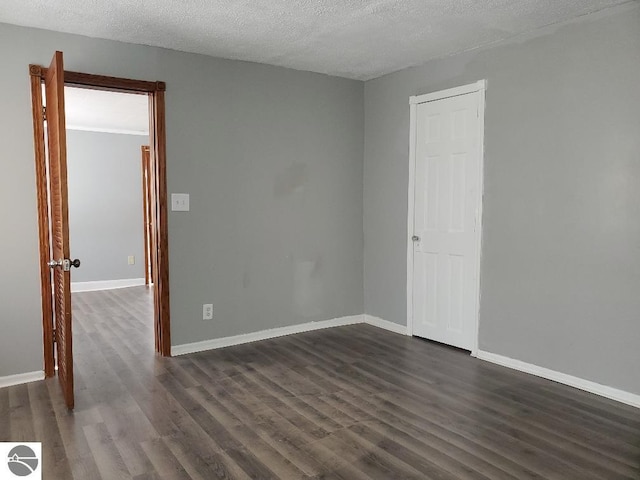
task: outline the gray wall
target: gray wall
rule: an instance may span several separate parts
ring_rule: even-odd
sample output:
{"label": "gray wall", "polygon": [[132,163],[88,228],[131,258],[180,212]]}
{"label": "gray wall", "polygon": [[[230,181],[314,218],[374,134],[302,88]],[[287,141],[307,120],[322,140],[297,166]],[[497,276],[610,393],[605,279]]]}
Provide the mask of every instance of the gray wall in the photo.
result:
{"label": "gray wall", "polygon": [[[73,271],[73,282],[101,281],[137,278],[144,278],[144,252],[141,155],[141,145],[149,145],[149,137],[143,136],[68,130],[67,138],[69,216],[71,257],[81,259],[81,268]],[[135,265],[128,265],[128,255],[135,256]]]}
{"label": "gray wall", "polygon": [[365,82],[365,163],[364,167],[365,289],[365,312],[404,325],[406,321],[406,263],[409,97],[487,79],[484,215],[481,273],[480,344],[481,349],[640,394],[640,212],[640,8],[634,3],[490,49],[462,54]]}
{"label": "gray wall", "polygon": [[[0,155],[5,174],[0,177],[0,199],[5,206],[0,211],[0,249],[5,255],[0,283],[0,376],[42,369],[42,349],[35,182],[28,63],[48,65],[55,49],[65,52],[65,67],[70,70],[167,82],[168,191],[191,193],[191,212],[169,212],[169,228],[172,341],[174,345],[363,312],[362,196],[363,192],[363,86],[361,82],[249,63],[224,60],[160,49],[0,24],[0,56],[3,70],[0,79]],[[202,322],[202,303],[215,303],[215,321]]]}

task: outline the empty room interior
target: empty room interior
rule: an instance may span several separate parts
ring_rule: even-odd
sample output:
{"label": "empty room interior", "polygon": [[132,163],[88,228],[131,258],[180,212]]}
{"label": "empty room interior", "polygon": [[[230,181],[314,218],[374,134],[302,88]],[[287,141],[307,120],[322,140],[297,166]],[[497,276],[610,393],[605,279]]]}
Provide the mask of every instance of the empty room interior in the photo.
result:
{"label": "empty room interior", "polygon": [[145,2],[4,0],[0,6],[0,130],[3,274],[0,290],[0,478],[89,479],[640,479],[640,0],[539,1],[432,0]]}

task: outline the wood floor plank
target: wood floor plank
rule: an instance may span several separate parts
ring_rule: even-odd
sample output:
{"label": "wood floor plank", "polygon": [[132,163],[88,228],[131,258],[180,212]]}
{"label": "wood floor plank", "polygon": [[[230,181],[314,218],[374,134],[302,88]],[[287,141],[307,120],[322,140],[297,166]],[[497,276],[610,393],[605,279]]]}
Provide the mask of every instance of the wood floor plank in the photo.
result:
{"label": "wood floor plank", "polygon": [[9,391],[10,427],[10,436],[12,440],[17,442],[24,441],[35,438],[34,419],[29,397],[28,386],[24,384],[11,388]]}
{"label": "wood floor plank", "polygon": [[129,479],[132,477],[126,466],[124,461],[110,435],[105,424],[100,424],[88,425],[83,428],[85,435],[102,478],[107,478],[117,480],[124,479]]}
{"label": "wood floor plank", "polygon": [[153,466],[155,471],[159,473],[161,478],[175,480],[187,480],[191,478],[183,466],[167,447],[162,438],[158,438],[150,440],[144,441],[140,444],[142,449]]}
{"label": "wood floor plank", "polygon": [[[553,434],[545,432],[533,432],[529,429],[524,429],[511,423],[502,420],[502,413],[496,410],[492,412],[489,408],[483,411],[484,405],[479,403],[475,409],[486,416],[485,425],[497,430],[508,431],[513,436],[521,441],[525,441],[532,446],[544,450],[548,449],[547,442],[553,443],[556,438]],[[586,478],[596,472],[607,478],[612,478],[613,473],[604,468],[600,468],[600,465],[590,465],[589,452],[583,453],[582,457],[576,452],[577,448],[568,448],[564,447],[562,458],[556,459],[563,463],[568,457],[572,457],[573,463],[580,464]],[[356,368],[361,368],[374,378],[381,379],[397,386],[395,374],[384,372],[382,368],[373,369],[367,365],[356,363]],[[449,407],[458,406],[458,412],[464,412],[468,407],[465,399],[457,398],[453,395],[444,399]],[[411,387],[426,394],[437,395],[441,392],[434,392],[429,384],[421,384],[414,382]],[[411,392],[401,391],[401,395],[410,396]]]}
{"label": "wood floor plank", "polygon": [[[430,419],[419,417],[414,417],[409,413],[387,405],[381,405],[375,396],[365,400],[341,391],[337,396],[342,402],[352,406],[357,404],[369,411],[375,412],[375,420],[367,420],[366,423],[375,427],[378,422],[382,423],[387,429],[392,425],[395,432],[395,436],[408,435],[414,438],[410,443],[414,445],[418,442],[425,442],[442,452],[455,458],[462,459],[470,465],[476,465],[480,462],[494,466],[500,470],[508,473],[516,478],[531,479],[542,479],[542,476],[505,456],[509,452],[494,451],[487,447],[485,442],[475,441],[473,437],[465,436],[448,428],[446,424],[442,426]],[[495,474],[495,478],[500,478],[502,474]],[[478,467],[483,471],[483,467]]]}
{"label": "wood floor plank", "polygon": [[274,478],[273,472],[255,456],[253,452],[244,447],[223,424],[209,414],[206,409],[193,398],[171,375],[167,374],[159,380],[176,399],[193,420],[217,446],[217,454],[225,453],[220,458],[229,457],[252,478]]}
{"label": "wood floor plank", "polygon": [[[499,396],[491,394],[489,398],[483,394],[478,400],[468,396],[461,398],[459,389],[448,391],[447,387],[439,383],[437,395],[443,394],[443,399],[451,405],[457,404],[465,408],[472,408],[494,417],[491,424],[498,428],[513,427],[506,420],[515,417],[524,429],[525,433],[518,435],[520,439],[531,434],[530,439],[535,445],[543,441],[565,446],[564,456],[575,455],[575,461],[584,465],[590,472],[600,470],[600,474],[607,478],[613,478],[618,468],[618,461],[614,458],[607,460],[608,449],[604,449],[600,437],[594,438],[594,434],[588,434],[591,444],[596,443],[598,448],[585,444],[580,440],[580,436],[574,437],[563,435],[559,435],[553,425],[543,428],[534,420],[538,417],[523,413],[519,409],[515,409],[504,401],[510,397],[504,394]],[[592,464],[593,455],[606,455],[596,464]],[[378,377],[387,375],[380,373],[386,368],[381,365],[378,370],[372,373]],[[392,379],[398,372],[390,366],[389,375]],[[621,449],[621,445],[618,440],[616,446],[611,448]],[[416,387],[420,384],[419,380],[414,378],[414,383]],[[432,389],[430,385],[426,383],[425,388]],[[493,408],[488,405],[495,405]]]}
{"label": "wood floor plank", "polygon": [[248,395],[238,395],[239,389],[234,389],[235,395],[219,395],[220,389],[216,389],[216,396],[206,391],[200,393],[211,402],[215,402],[230,415],[234,418],[243,418],[246,425],[250,425],[254,434],[270,445],[293,463],[301,471],[308,475],[316,475],[321,473],[322,469],[315,469],[318,465],[314,458],[308,458],[301,448],[301,446],[313,440],[310,436],[306,436],[292,424],[271,409],[257,411],[251,407],[252,403]]}
{"label": "wood floor plank", "polygon": [[[391,415],[383,417],[386,412],[378,408],[367,400],[360,397],[350,397],[344,391],[331,396],[335,400],[339,400],[340,407],[352,412],[358,411],[357,415],[366,420],[361,421],[350,426],[350,430],[355,431],[361,427],[367,425],[382,434],[377,441],[381,443],[390,439],[401,442],[408,448],[413,450],[422,455],[426,455],[444,470],[468,477],[472,473],[466,473],[467,466],[471,467],[489,478],[515,478],[499,468],[495,468],[491,463],[483,458],[488,453],[484,450],[482,456],[474,455],[457,444],[452,444],[450,436],[446,436],[444,440],[440,437],[434,436],[431,430],[414,433],[416,431],[411,425],[409,431],[414,434],[413,436],[400,429],[403,423],[402,419]],[[464,463],[460,463],[455,459],[464,459]],[[525,478],[531,478],[528,474]],[[346,394],[348,399],[344,400]],[[405,423],[405,427],[410,425]]]}
{"label": "wood floor plank", "polygon": [[29,389],[29,395],[34,419],[39,419],[34,422],[35,432],[34,440],[42,442],[42,460],[48,471],[52,471],[54,477],[71,477],[72,474],[64,444],[58,428],[54,410],[45,382],[35,382],[28,385]]}
{"label": "wood floor plank", "polygon": [[168,447],[171,452],[185,468],[191,478],[207,480],[214,479],[229,480],[233,479],[248,480],[251,478],[244,471],[225,455],[221,454],[219,451],[207,450],[206,443],[194,443],[191,438],[181,433],[164,439]]}
{"label": "wood floor plank", "polygon": [[423,340],[390,333],[368,325],[355,325],[311,332],[173,358],[164,358],[154,355],[152,316],[153,294],[147,286],[108,291],[73,294],[76,411],[67,411],[56,379],[0,389],[0,441],[42,441],[45,480],[93,479],[180,480],[326,479],[341,480],[393,479],[555,480],[640,480],[640,409],[475,359],[458,350]]}
{"label": "wood floor plank", "polygon": [[9,402],[9,396],[10,388],[2,388],[0,391],[0,441],[10,441],[11,435],[10,426],[11,414]]}
{"label": "wood floor plank", "polygon": [[[380,480],[394,478],[412,479],[416,480],[425,478],[421,472],[408,465],[404,464],[398,458],[376,446],[364,443],[356,435],[351,435],[344,429],[333,433],[315,443],[325,446],[352,464],[370,478]],[[438,477],[442,479],[453,479],[453,477]]]}

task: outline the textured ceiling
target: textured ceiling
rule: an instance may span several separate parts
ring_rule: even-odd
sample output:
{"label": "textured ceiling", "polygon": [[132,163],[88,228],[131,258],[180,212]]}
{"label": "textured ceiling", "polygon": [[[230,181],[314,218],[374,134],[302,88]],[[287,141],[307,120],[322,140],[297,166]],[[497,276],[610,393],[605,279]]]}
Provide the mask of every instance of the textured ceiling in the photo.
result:
{"label": "textured ceiling", "polygon": [[65,87],[65,106],[66,124],[68,129],[95,131],[103,132],[148,135],[149,126],[148,113],[148,97],[144,95],[110,92],[70,87]]}
{"label": "textured ceiling", "polygon": [[492,43],[551,24],[603,9],[630,0],[179,0],[0,0],[0,22],[8,23],[156,46],[226,58],[252,61],[358,79],[369,79],[432,59]]}

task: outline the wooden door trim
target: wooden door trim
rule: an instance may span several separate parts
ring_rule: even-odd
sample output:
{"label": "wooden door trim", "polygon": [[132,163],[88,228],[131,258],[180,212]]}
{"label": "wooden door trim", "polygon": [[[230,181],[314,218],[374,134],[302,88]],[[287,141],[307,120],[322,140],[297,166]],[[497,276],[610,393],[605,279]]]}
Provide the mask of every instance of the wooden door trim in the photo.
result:
{"label": "wooden door trim", "polygon": [[47,264],[51,257],[49,222],[49,213],[47,181],[44,118],[42,92],[42,68],[32,65],[29,70],[31,87],[35,157],[39,243],[40,277],[44,351],[44,369],[45,377],[52,377],[55,372],[53,329],[53,311],[51,302],[52,296],[51,271]]}
{"label": "wooden door trim", "polygon": [[150,259],[150,247],[149,249],[150,234],[149,230],[150,214],[149,210],[150,206],[149,175],[149,154],[150,156],[149,146],[143,145],[141,148],[141,161],[142,183],[143,211],[143,229],[144,251],[145,284],[148,285],[151,283],[150,278],[150,271],[149,267]]}
{"label": "wooden door trim", "polygon": [[166,169],[166,138],[165,105],[165,83],[157,82],[158,89],[150,95],[150,109],[151,159],[153,163],[156,207],[154,224],[155,230],[154,234],[157,244],[156,267],[154,271],[154,286],[158,295],[158,313],[157,317],[159,334],[158,345],[158,351],[164,356],[171,357],[170,322],[169,270],[168,231],[168,203]]}
{"label": "wooden door trim", "polygon": [[[64,74],[65,85],[73,86],[81,88],[85,87],[96,90],[115,91],[131,93],[144,94],[153,93],[159,90],[165,90],[166,86],[164,82],[154,82],[107,76],[83,73],[79,72],[65,71]],[[46,74],[47,68],[36,66],[42,70],[42,76]]]}
{"label": "wooden door trim", "polygon": [[[166,84],[160,81],[154,82],[66,71],[64,75],[65,85],[103,90],[142,94],[148,95],[150,100],[150,122],[151,152],[155,170],[156,202],[154,229],[157,240],[157,264],[155,284],[159,299],[155,315],[157,352],[164,356],[171,356],[170,301],[169,292],[168,231],[167,219],[166,148],[165,96]],[[46,301],[51,298],[50,273],[46,263],[50,258],[50,242],[48,200],[46,184],[46,162],[44,142],[44,121],[41,84],[48,69],[38,65],[29,65],[31,82],[36,172],[36,184],[38,199],[39,242],[41,266],[41,288],[43,311],[43,334],[45,346],[45,375],[53,375],[53,333],[51,304]],[[51,346],[50,353],[47,345]]]}

